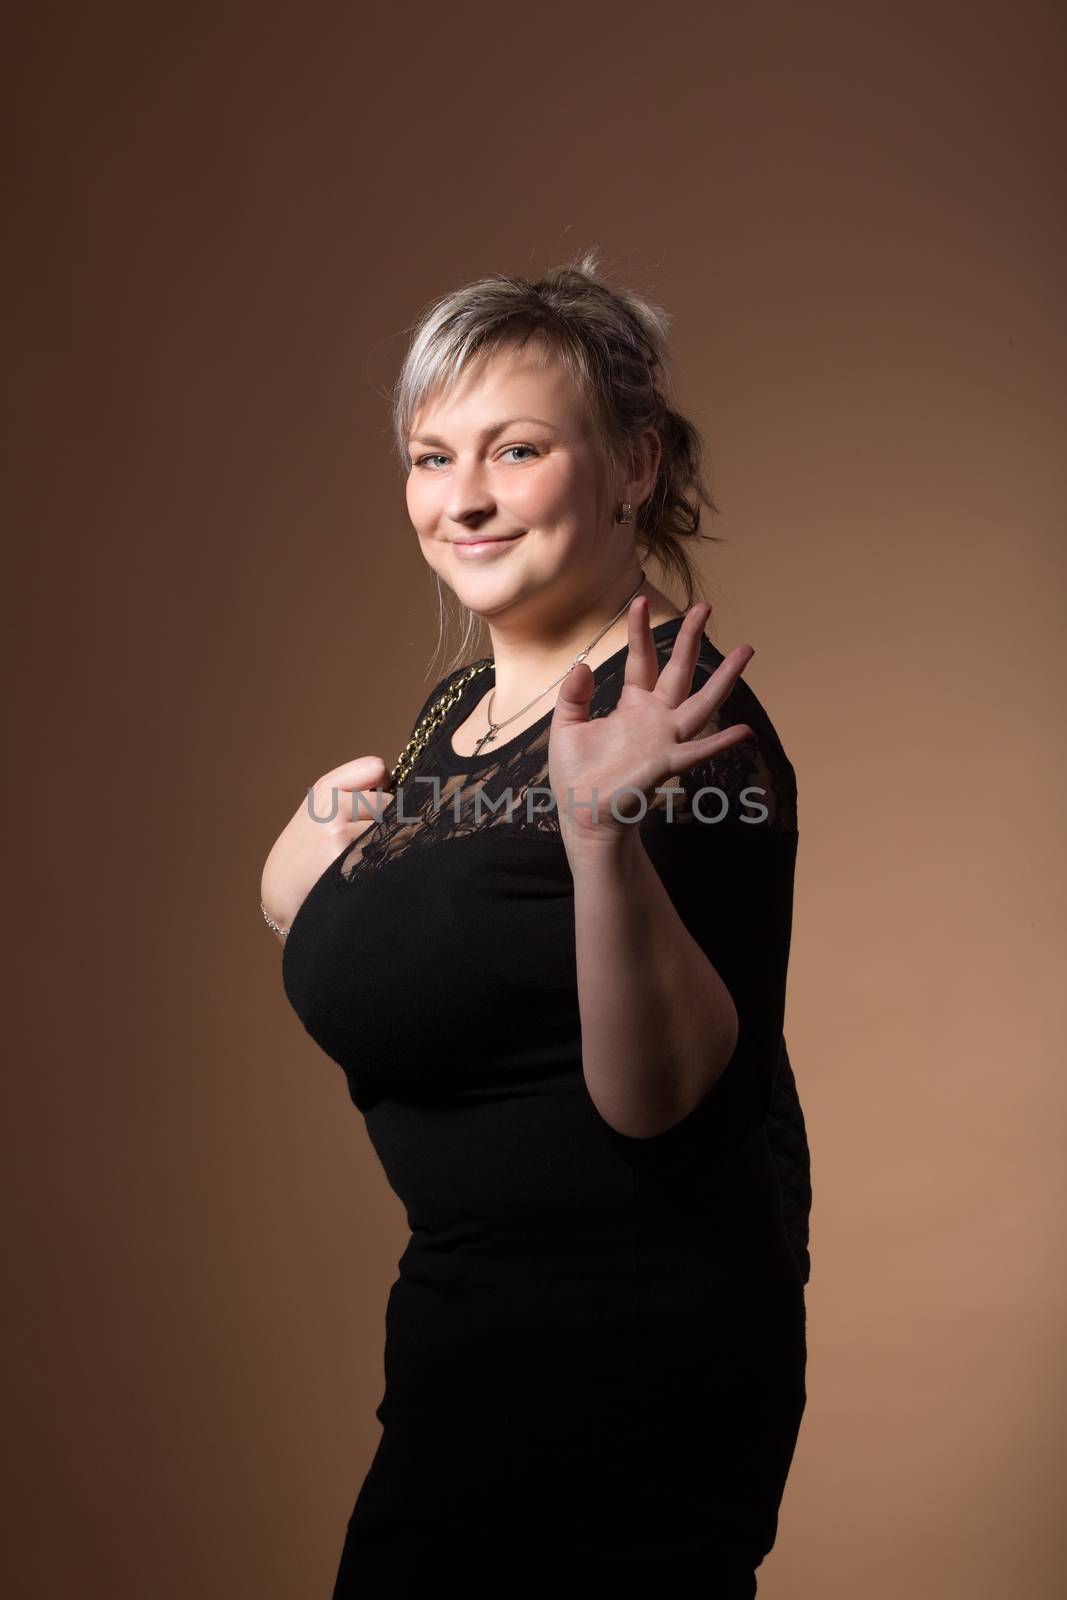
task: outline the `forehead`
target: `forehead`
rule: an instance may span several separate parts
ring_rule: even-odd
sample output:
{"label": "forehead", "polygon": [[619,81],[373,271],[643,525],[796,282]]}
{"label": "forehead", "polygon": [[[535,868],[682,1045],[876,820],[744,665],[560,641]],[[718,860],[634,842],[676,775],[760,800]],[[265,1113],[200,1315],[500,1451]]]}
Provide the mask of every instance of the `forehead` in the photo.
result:
{"label": "forehead", "polygon": [[550,351],[527,347],[520,349],[506,347],[477,356],[456,379],[438,386],[416,408],[411,419],[411,433],[423,428],[475,429],[511,416],[533,416],[564,426],[586,421],[587,403],[581,386],[560,358]]}

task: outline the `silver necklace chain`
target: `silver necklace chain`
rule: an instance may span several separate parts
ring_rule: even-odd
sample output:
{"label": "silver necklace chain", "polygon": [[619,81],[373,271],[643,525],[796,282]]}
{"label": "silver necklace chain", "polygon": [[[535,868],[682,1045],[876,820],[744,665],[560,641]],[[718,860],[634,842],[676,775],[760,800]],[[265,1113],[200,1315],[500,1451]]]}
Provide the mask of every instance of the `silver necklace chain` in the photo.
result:
{"label": "silver necklace chain", "polygon": [[488,731],[478,742],[472,754],[477,756],[485,745],[493,739],[498,731],[513,722],[566,677],[575,665],[582,661],[625,611],[639,592],[645,580],[645,575],[642,570],[640,582],[624,604],[597,635],[556,679],[524,706],[510,717],[494,723],[491,715],[495,691],[495,684],[490,692],[487,708]]}

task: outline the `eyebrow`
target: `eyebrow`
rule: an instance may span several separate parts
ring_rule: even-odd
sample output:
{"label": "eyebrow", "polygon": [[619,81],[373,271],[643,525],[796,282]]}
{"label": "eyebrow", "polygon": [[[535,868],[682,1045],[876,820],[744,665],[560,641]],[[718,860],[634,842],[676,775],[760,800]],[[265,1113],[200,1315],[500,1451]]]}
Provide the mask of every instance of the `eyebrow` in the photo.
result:
{"label": "eyebrow", "polygon": [[[486,442],[501,432],[519,422],[532,422],[555,430],[555,424],[543,419],[531,416],[519,416],[502,420],[487,427],[481,434],[481,442]],[[428,434],[411,435],[410,443],[422,443],[448,448],[447,442],[439,437]]]}

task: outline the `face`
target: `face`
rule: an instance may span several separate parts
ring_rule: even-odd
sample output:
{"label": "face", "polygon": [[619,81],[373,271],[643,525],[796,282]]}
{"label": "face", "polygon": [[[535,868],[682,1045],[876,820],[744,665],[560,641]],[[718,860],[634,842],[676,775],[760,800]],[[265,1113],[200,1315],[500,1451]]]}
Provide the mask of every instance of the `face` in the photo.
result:
{"label": "face", "polygon": [[508,349],[477,362],[447,394],[429,400],[413,417],[408,444],[411,462],[406,491],[408,511],[426,561],[467,608],[486,618],[573,604],[584,595],[597,595],[626,564],[631,551],[620,544],[626,528],[614,522],[615,495],[604,482],[585,399],[565,369],[556,361],[542,362],[537,354]]}

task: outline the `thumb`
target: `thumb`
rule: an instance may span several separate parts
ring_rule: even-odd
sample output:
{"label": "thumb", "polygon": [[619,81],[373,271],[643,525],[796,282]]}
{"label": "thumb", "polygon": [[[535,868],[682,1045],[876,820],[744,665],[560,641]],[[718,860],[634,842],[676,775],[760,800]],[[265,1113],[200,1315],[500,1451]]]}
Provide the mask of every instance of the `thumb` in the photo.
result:
{"label": "thumb", "polygon": [[554,710],[553,726],[587,723],[590,703],[595,683],[594,674],[584,661],[574,665],[561,682]]}

